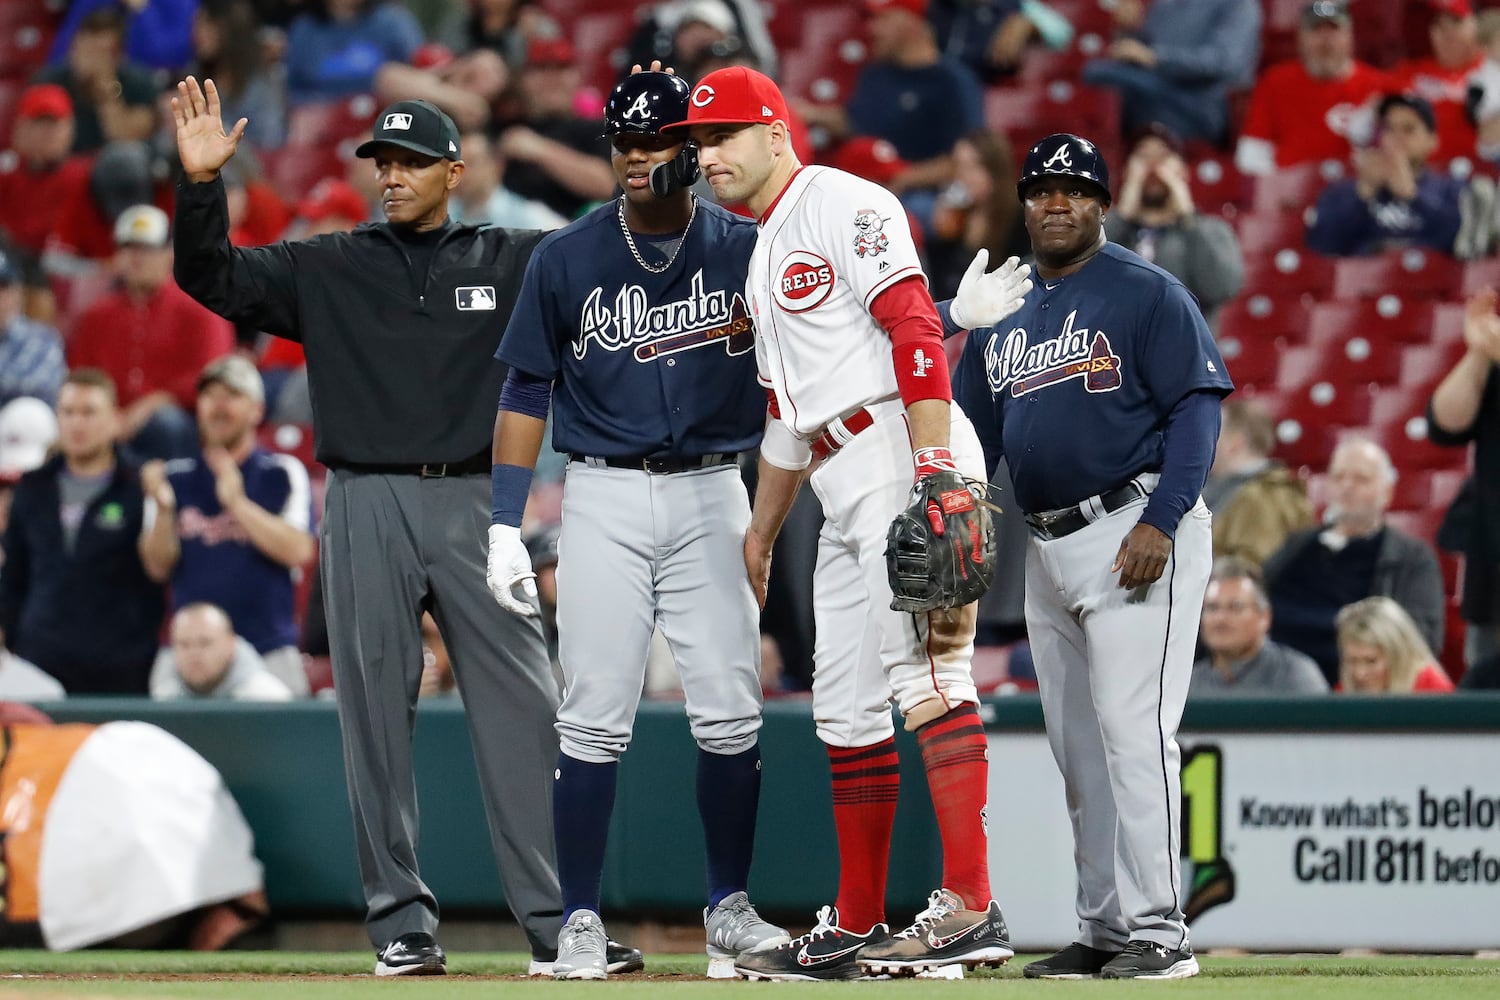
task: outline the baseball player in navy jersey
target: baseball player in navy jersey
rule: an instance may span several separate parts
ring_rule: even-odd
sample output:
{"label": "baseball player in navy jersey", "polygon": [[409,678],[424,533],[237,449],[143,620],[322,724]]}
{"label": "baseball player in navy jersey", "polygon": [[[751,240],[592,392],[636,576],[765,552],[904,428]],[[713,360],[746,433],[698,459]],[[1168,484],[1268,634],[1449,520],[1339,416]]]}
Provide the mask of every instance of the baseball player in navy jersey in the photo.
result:
{"label": "baseball player in navy jersey", "polygon": [[[839,170],[801,165],[788,137],[786,103],[773,81],[756,71],[735,67],[707,74],[694,89],[683,127],[698,145],[701,168],[721,201],[745,202],[761,223],[745,286],[756,325],[757,364],[771,400],[752,519],[744,541],[745,570],[763,599],[774,539],[801,482],[808,477],[825,510],[814,580],[816,637],[813,705],[817,731],[830,756],[840,869],[837,903],[822,909],[813,931],[782,946],[741,956],[735,969],[758,979],[835,979],[1001,963],[1012,955],[1000,906],[991,899],[984,820],[987,780],[986,742],[970,670],[975,607],[915,616],[893,611],[884,553],[890,522],[906,505],[914,482],[938,470],[961,471],[975,480],[985,479],[980,445],[966,417],[953,405],[939,319],[926,286],[904,209],[890,191]],[[899,777],[890,706],[893,699],[920,743],[943,846],[943,883],[910,926],[893,937],[885,924],[884,891]],[[995,271],[1001,282],[1026,279],[1013,262]]]}
{"label": "baseball player in navy jersey", "polygon": [[691,194],[697,170],[693,146],[659,128],[686,115],[689,85],[669,72],[643,72],[628,77],[610,94],[604,117],[621,196],[541,241],[528,266],[521,295],[497,355],[511,370],[501,396],[494,441],[494,523],[490,531],[489,584],[498,603],[517,614],[531,612],[532,567],[518,529],[550,404],[555,449],[568,455],[557,576],[559,654],[566,687],[556,724],[561,743],[553,794],[555,838],[565,918],[553,976],[571,979],[604,979],[606,938],[600,914],[600,884],[620,756],[629,745],[653,629],[661,628],[676,658],[698,755],[697,790],[707,849],[708,904],[704,912],[710,977],[732,978],[735,958],[786,942],[786,932],[761,920],[746,895],[761,781],[758,604],[743,570],[741,550],[750,512],[736,457],[760,441],[767,403],[755,380],[754,333],[744,294],[744,275],[756,238],[755,225]]}
{"label": "baseball player in navy jersey", "polygon": [[1233,388],[1199,307],[1178,279],[1105,238],[1103,223],[1111,202],[1106,164],[1092,143],[1073,134],[1043,138],[1026,156],[1018,188],[1036,261],[1036,286],[1004,324],[972,330],[955,377],[956,399],[973,419],[991,469],[1003,453],[1032,536],[1027,559],[1026,616],[1050,744],[1064,780],[1078,869],[1079,941],[1024,970],[1032,978],[1184,978],[1198,973],[1180,903],[1180,756],[1175,736],[1187,694],[1197,630],[1211,563],[1211,517],[1200,497],[1217,440],[1220,401]]}

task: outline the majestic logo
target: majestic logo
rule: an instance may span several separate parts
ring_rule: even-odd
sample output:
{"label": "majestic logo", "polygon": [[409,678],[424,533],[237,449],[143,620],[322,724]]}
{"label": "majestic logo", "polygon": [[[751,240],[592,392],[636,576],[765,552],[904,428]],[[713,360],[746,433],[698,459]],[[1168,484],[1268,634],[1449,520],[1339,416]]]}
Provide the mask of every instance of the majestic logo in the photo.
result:
{"label": "majestic logo", "polygon": [[985,346],[984,355],[987,376],[992,392],[999,395],[1008,385],[1013,398],[1019,398],[1029,392],[1077,378],[1084,379],[1086,390],[1091,393],[1113,391],[1121,386],[1120,358],[1114,354],[1106,334],[1075,327],[1076,314],[1075,310],[1066,317],[1062,331],[1056,338],[1031,346],[1027,346],[1027,331],[1022,327],[1012,328],[1001,344],[999,333],[993,334]]}
{"label": "majestic logo", "polygon": [[854,251],[860,258],[876,256],[888,249],[889,239],[883,231],[883,224],[888,219],[881,217],[874,209],[863,209],[854,217],[854,226],[856,233],[853,244]]}
{"label": "majestic logo", "polygon": [[387,115],[382,126],[384,130],[410,130],[412,123],[412,115],[407,113],[392,113]]}
{"label": "majestic logo", "polygon": [[927,373],[935,365],[935,360],[928,357],[923,349],[919,348],[914,352],[914,366],[913,377],[926,377]]}
{"label": "majestic logo", "polygon": [[1067,169],[1073,169],[1069,147],[1064,145],[1060,147],[1042,163],[1043,170],[1048,170],[1060,166]]}
{"label": "majestic logo", "polygon": [[622,113],[622,117],[628,120],[632,120],[638,117],[643,120],[649,120],[651,113],[647,94],[640,93],[629,108]]}
{"label": "majestic logo", "polygon": [[787,312],[802,313],[815,308],[829,297],[835,282],[835,274],[831,264],[821,256],[807,251],[796,250],[790,253],[784,258],[779,270],[780,276],[774,279],[771,291],[778,305]]}
{"label": "majestic logo", "polygon": [[699,107],[704,107],[711,103],[716,97],[716,93],[711,85],[701,84],[692,92],[691,99],[694,106]]}
{"label": "majestic logo", "polygon": [[583,360],[592,341],[609,353],[632,348],[636,361],[643,362],[723,341],[727,355],[737,356],[754,349],[754,330],[742,295],[721,290],[706,291],[701,269],[691,278],[689,294],[682,299],[651,307],[645,288],[634,284],[623,285],[615,294],[612,304],[604,301],[604,289],[596,287],[587,297],[580,314],[580,335],[572,346],[574,358]]}
{"label": "majestic logo", "polygon": [[460,286],[455,289],[456,306],[459,311],[492,311],[496,309],[495,295],[493,286]]}

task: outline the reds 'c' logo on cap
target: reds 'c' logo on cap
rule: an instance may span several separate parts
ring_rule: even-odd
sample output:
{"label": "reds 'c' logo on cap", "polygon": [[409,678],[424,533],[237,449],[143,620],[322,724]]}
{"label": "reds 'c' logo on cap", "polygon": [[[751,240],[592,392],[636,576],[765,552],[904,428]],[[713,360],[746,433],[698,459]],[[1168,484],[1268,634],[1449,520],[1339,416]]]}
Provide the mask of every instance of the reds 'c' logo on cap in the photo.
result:
{"label": "reds 'c' logo on cap", "polygon": [[711,103],[717,95],[712,86],[705,84],[700,84],[692,93],[691,98],[693,105],[697,107],[704,107]]}
{"label": "reds 'c' logo on cap", "polygon": [[835,277],[832,265],[824,258],[811,252],[798,250],[790,253],[785,257],[779,269],[779,276],[773,284],[772,293],[780,307],[788,312],[799,313],[814,309],[827,299],[833,288]]}

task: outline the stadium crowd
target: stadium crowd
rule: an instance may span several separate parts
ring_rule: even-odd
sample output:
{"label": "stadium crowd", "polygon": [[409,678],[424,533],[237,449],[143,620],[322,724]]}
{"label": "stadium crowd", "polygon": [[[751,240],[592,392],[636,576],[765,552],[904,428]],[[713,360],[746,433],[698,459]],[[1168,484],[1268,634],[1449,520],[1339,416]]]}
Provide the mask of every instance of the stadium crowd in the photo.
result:
{"label": "stadium crowd", "polygon": [[[315,694],[330,685],[315,559],[321,487],[301,348],[214,317],[172,280],[171,218],[176,162],[168,88],[186,72],[216,80],[227,120],[249,119],[244,146],[225,172],[232,242],[248,246],[348,229],[380,216],[372,166],[351,152],[384,103],[427,98],[458,123],[467,167],[454,203],[464,222],[555,229],[615,195],[608,145],[598,134],[603,95],[631,64],[661,59],[690,80],[727,65],[752,65],[776,77],[791,98],[797,152],[879,182],[901,197],[921,242],[934,298],[949,298],[977,248],[999,260],[1028,246],[1015,194],[1016,151],[1060,129],[1093,138],[1117,177],[1107,235],[1181,278],[1209,318],[1235,381],[1205,499],[1215,514],[1215,563],[1191,694],[1434,691],[1494,685],[1500,653],[1500,213],[1500,8],[1459,0],[702,0],[606,5],[565,0],[112,0],[11,0],[0,6],[0,490],[0,701],[102,693],[281,700]],[[762,627],[766,693],[805,692],[811,679],[811,574],[820,509],[806,490],[782,535]],[[1031,685],[1020,601],[1023,524],[1001,523],[1002,570],[982,605],[975,677],[986,691]],[[525,524],[554,652],[556,532],[564,458],[543,454]],[[441,637],[429,619],[424,694],[454,694]],[[646,684],[670,697],[676,681],[664,646]]]}

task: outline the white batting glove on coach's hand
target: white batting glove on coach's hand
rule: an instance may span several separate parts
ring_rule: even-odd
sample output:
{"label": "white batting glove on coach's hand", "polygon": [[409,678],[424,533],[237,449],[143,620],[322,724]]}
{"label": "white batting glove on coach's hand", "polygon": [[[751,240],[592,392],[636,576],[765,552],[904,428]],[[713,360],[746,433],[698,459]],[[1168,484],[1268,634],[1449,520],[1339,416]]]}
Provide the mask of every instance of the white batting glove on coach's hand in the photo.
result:
{"label": "white batting glove on coach's hand", "polygon": [[969,266],[950,305],[950,315],[954,323],[962,328],[971,330],[996,325],[1021,307],[1025,296],[1033,287],[1030,278],[1030,266],[1022,264],[1018,257],[1012,256],[992,272],[986,273],[989,259],[988,249],[980,248]]}
{"label": "white batting glove on coach's hand", "polygon": [[534,600],[537,595],[534,573],[529,553],[521,540],[519,527],[504,525],[492,525],[489,529],[489,547],[486,579],[490,592],[502,609],[523,617],[535,617],[540,613],[535,605],[517,596],[517,591],[526,598]]}

